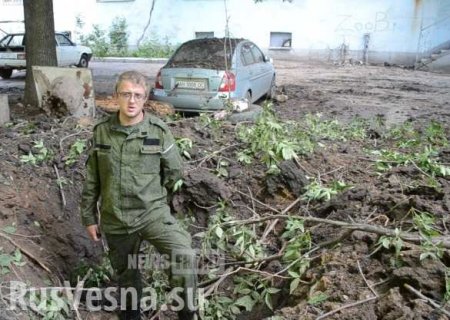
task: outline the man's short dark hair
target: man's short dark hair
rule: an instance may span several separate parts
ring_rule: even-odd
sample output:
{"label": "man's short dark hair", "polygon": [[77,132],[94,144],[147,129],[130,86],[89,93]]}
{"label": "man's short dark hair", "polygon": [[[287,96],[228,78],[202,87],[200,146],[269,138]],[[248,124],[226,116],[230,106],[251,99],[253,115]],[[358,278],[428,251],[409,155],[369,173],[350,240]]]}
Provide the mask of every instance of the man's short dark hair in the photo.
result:
{"label": "man's short dark hair", "polygon": [[149,83],[146,77],[141,73],[137,71],[126,71],[119,75],[119,76],[116,82],[115,89],[116,94],[120,84],[125,81],[131,82],[131,83],[143,86],[145,90],[146,95],[148,95],[149,89]]}

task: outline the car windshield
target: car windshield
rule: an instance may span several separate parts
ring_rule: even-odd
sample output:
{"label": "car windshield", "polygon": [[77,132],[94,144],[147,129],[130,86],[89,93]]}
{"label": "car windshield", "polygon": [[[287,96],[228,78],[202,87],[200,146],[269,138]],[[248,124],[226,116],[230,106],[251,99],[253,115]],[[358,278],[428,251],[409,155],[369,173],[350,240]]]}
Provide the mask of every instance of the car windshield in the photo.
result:
{"label": "car windshield", "polygon": [[[187,42],[180,47],[168,63],[168,67],[181,67],[204,68],[223,70],[227,67],[230,68],[231,64],[231,58],[236,46],[239,41],[238,39],[233,39],[227,38],[225,39],[209,38],[200,39]],[[225,55],[227,60],[225,63]]]}

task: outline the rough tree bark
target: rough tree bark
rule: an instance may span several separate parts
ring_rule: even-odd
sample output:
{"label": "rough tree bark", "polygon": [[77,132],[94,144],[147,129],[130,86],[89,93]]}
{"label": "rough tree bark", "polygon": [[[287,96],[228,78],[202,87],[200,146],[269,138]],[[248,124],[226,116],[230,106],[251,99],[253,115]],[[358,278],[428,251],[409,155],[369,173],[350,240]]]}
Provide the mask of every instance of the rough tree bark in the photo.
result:
{"label": "rough tree bark", "polygon": [[26,59],[27,69],[26,74],[25,93],[24,97],[25,105],[38,106],[38,101],[32,75],[32,66],[56,66],[57,62],[54,24],[53,5],[52,0],[23,0],[26,38],[25,40],[26,48]]}

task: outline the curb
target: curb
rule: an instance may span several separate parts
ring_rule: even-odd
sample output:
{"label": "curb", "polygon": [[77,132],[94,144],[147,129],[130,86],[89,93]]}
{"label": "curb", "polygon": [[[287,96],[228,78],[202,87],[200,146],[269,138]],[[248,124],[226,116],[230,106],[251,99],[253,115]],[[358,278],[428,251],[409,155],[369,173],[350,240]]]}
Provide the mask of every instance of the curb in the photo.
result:
{"label": "curb", "polygon": [[168,59],[166,58],[150,58],[130,57],[94,57],[90,60],[92,61],[99,62],[109,62],[130,63],[164,63],[168,61]]}

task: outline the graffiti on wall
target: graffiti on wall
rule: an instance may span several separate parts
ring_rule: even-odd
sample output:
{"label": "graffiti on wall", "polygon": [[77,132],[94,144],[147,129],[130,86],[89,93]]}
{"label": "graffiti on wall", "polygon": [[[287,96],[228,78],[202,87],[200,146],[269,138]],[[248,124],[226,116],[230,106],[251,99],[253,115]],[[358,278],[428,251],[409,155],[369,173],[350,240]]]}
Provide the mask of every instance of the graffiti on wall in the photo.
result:
{"label": "graffiti on wall", "polygon": [[340,15],[339,17],[340,21],[336,27],[334,32],[344,33],[348,34],[349,33],[356,32],[360,33],[362,32],[366,33],[379,32],[391,32],[395,31],[396,24],[390,20],[387,12],[376,12],[374,18],[370,21],[363,22],[354,20],[352,15]]}

